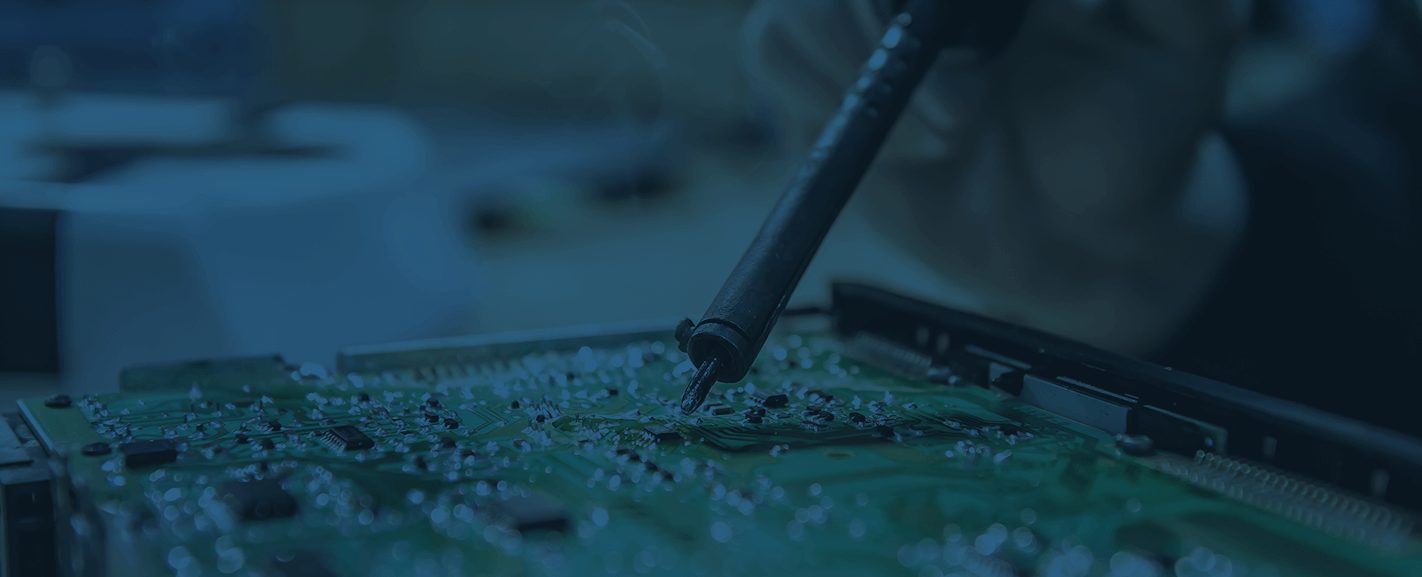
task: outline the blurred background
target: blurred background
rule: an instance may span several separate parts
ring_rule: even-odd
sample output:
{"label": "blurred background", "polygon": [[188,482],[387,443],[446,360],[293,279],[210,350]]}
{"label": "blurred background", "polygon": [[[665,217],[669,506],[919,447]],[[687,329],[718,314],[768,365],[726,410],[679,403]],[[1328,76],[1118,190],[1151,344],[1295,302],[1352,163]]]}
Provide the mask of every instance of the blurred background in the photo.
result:
{"label": "blurred background", "polygon": [[[138,362],[275,353],[294,361],[330,362],[341,346],[460,334],[699,314],[724,279],[793,168],[791,156],[771,147],[773,130],[748,89],[738,48],[747,2],[482,1],[0,0],[0,332],[0,366],[8,397],[52,390],[84,391],[113,388],[119,367]],[[833,270],[864,278],[890,274],[904,284],[926,283],[931,277],[854,230],[865,228],[848,219],[835,230],[839,240],[806,281],[805,299],[822,299]]]}
{"label": "blurred background", "polygon": [[[295,361],[329,362],[343,345],[624,320],[700,315],[804,152],[785,145],[762,90],[746,79],[741,31],[751,0],[268,0],[0,0],[0,384],[4,397],[113,389],[118,368],[137,362],[274,353]],[[1316,128],[1331,135],[1308,140],[1378,165],[1380,184],[1416,197],[1411,173],[1393,174],[1417,157],[1418,133],[1394,114],[1416,116],[1417,5],[1409,0],[1261,0],[1251,3],[1250,31],[1228,81],[1228,122],[1285,141]],[[971,309],[974,298],[867,225],[856,201],[836,226],[795,298],[822,302],[831,279],[861,280]]]}

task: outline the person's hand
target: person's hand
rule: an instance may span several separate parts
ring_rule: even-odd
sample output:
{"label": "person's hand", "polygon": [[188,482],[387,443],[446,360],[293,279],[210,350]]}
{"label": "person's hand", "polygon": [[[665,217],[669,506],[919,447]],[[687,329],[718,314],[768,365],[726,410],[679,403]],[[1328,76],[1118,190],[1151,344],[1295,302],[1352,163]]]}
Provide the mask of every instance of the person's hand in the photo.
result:
{"label": "person's hand", "polygon": [[[955,64],[947,57],[927,77],[858,195],[882,230],[976,296],[976,303],[963,303],[982,312],[1117,349],[1138,350],[1163,340],[1204,292],[1242,229],[1246,202],[1233,161],[1214,129],[1219,119],[1227,67],[1244,12],[1240,0],[1043,0],[1033,3],[1014,43],[989,65]],[[747,54],[753,82],[786,112],[786,129],[808,142],[832,112],[881,35],[886,19],[870,0],[761,0],[746,25]]]}

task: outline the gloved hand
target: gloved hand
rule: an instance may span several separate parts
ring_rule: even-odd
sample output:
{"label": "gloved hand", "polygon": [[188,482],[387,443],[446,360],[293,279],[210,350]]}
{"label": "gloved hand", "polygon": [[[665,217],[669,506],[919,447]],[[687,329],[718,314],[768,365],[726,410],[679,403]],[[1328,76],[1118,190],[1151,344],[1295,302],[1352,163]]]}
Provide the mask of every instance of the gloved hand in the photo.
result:
{"label": "gloved hand", "polygon": [[[1202,296],[1242,230],[1247,204],[1236,166],[1215,129],[1220,118],[1226,72],[1247,6],[1238,0],[1040,0],[1033,3],[1014,43],[990,64],[965,64],[946,53],[923,83],[858,195],[858,204],[884,232],[978,298],[958,305],[1111,348],[1138,352],[1163,340]],[[888,14],[869,0],[761,0],[747,21],[745,45],[752,82],[785,112],[786,129],[808,146],[883,33]]]}

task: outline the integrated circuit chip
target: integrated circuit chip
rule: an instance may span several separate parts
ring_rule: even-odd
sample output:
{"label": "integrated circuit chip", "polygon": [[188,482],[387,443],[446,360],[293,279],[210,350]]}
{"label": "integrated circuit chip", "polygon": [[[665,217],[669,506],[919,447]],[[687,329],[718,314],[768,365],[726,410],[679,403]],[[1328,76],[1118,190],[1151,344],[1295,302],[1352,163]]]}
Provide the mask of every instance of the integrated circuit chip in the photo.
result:
{"label": "integrated circuit chip", "polygon": [[650,425],[643,430],[654,439],[658,441],[671,441],[682,439],[681,434],[674,429],[663,425]]}
{"label": "integrated circuit chip", "polygon": [[334,448],[344,451],[352,451],[369,449],[374,447],[374,441],[367,435],[355,427],[348,425],[343,425],[325,431],[322,435],[323,440]]}
{"label": "integrated circuit chip", "polygon": [[126,467],[135,468],[149,467],[175,462],[178,454],[175,442],[169,439],[154,439],[148,440],[134,441],[120,445],[119,449]]}
{"label": "integrated circuit chip", "polygon": [[223,483],[221,487],[222,500],[236,517],[244,521],[258,521],[289,517],[297,513],[298,507],[296,499],[282,487],[281,482],[275,479],[262,479],[251,481],[242,481],[234,480]]}
{"label": "integrated circuit chip", "polygon": [[762,406],[769,408],[779,408],[787,406],[789,399],[786,394],[773,394],[767,396],[762,402]]}

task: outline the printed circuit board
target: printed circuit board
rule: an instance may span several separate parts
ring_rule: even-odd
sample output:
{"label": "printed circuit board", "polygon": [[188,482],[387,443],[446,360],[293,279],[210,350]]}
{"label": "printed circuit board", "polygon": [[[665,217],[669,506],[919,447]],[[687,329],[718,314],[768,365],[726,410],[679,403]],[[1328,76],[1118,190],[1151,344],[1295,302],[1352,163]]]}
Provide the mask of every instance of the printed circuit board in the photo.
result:
{"label": "printed circuit board", "polygon": [[1146,439],[1114,436],[928,365],[909,353],[815,329],[774,337],[745,383],[721,386],[697,415],[683,416],[675,405],[692,367],[663,332],[515,344],[418,347],[350,355],[337,372],[313,365],[291,367],[271,358],[131,370],[115,394],[22,402],[22,413],[40,441],[62,458],[101,556],[64,555],[60,563],[102,565],[109,575],[257,575],[269,577],[527,575],[779,575],[1320,576],[1419,575],[1422,549],[1406,512],[1224,456],[1158,453]]}

